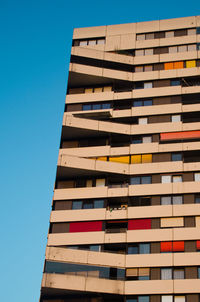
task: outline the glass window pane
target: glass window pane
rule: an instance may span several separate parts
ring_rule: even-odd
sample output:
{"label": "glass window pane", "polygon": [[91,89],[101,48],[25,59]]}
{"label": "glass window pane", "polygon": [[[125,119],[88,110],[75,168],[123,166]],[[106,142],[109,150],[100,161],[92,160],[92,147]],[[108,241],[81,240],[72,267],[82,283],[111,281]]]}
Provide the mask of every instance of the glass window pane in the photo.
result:
{"label": "glass window pane", "polygon": [[150,244],[148,243],[141,243],[139,246],[139,253],[142,254],[150,254]]}
{"label": "glass window pane", "polygon": [[138,124],[147,124],[148,123],[148,119],[146,118],[139,118],[138,120]]}
{"label": "glass window pane", "polygon": [[181,115],[172,115],[171,119],[173,123],[174,122],[180,122],[181,120]]}
{"label": "glass window pane", "polygon": [[129,246],[128,249],[128,254],[138,254],[139,252],[138,246]]}
{"label": "glass window pane", "polygon": [[200,266],[198,269],[198,277],[200,280]]}
{"label": "glass window pane", "polygon": [[200,50],[200,43],[197,43],[197,50]]}
{"label": "glass window pane", "polygon": [[178,52],[186,52],[187,50],[187,46],[185,45],[181,45],[183,46],[178,46]]}
{"label": "glass window pane", "polygon": [[104,206],[104,200],[100,200],[102,199],[98,200],[94,200],[94,208],[103,208]]}
{"label": "glass window pane", "polygon": [[102,246],[99,245],[90,245],[90,250],[93,251],[100,251],[100,247]]}
{"label": "glass window pane", "polygon": [[179,86],[180,84],[180,80],[171,80],[171,86]]}
{"label": "glass window pane", "polygon": [[143,105],[142,102],[143,101],[134,101],[133,103],[133,107],[141,107]]}
{"label": "glass window pane", "polygon": [[144,102],[144,106],[152,106],[152,100],[145,100]]}
{"label": "glass window pane", "polygon": [[149,280],[149,276],[140,276],[139,275],[138,280]]}
{"label": "glass window pane", "polygon": [[200,203],[200,196],[195,196],[195,203]]}
{"label": "glass window pane", "polygon": [[131,144],[138,144],[142,143],[142,139],[140,138],[134,138],[133,140],[132,138]]}
{"label": "glass window pane", "polygon": [[174,37],[174,31],[168,31],[165,33],[165,37],[168,38]]}
{"label": "glass window pane", "polygon": [[89,40],[88,43],[88,45],[96,45],[96,40]]}
{"label": "glass window pane", "polygon": [[161,199],[161,205],[170,205],[171,203],[171,196],[162,196]]}
{"label": "glass window pane", "polygon": [[144,50],[135,50],[135,56],[143,56],[144,54]]}
{"label": "glass window pane", "polygon": [[102,109],[110,109],[111,108],[111,104],[109,103],[105,103],[103,104],[102,105]]}
{"label": "glass window pane", "polygon": [[93,107],[89,104],[85,104],[87,105],[83,105],[82,110],[84,111],[93,109],[91,108]]}
{"label": "glass window pane", "polygon": [[101,108],[101,104],[93,104],[92,107],[93,110],[100,110]]}
{"label": "glass window pane", "polygon": [[82,209],[82,201],[73,201],[72,205],[72,209]]}
{"label": "glass window pane", "polygon": [[98,39],[97,42],[98,46],[99,45],[105,44],[105,39]]}
{"label": "glass window pane", "polygon": [[87,41],[80,41],[80,44],[78,45],[82,46],[86,46],[87,45]]}
{"label": "glass window pane", "polygon": [[93,202],[84,202],[83,207],[83,209],[92,209],[93,207]]}
{"label": "glass window pane", "polygon": [[182,182],[182,176],[173,176],[173,183]]}
{"label": "glass window pane", "polygon": [[152,88],[153,87],[153,83],[151,82],[147,82],[145,83],[144,84],[144,89]]}
{"label": "glass window pane", "polygon": [[137,40],[145,40],[145,34],[137,34]]}
{"label": "glass window pane", "polygon": [[184,269],[174,269],[174,279],[184,279]]}
{"label": "glass window pane", "polygon": [[148,40],[150,39],[154,39],[154,33],[149,33],[145,35],[145,39]]}
{"label": "glass window pane", "polygon": [[182,154],[180,153],[173,153],[172,156],[172,161],[182,161]]}
{"label": "glass window pane", "polygon": [[143,66],[136,66],[135,68],[135,72],[143,72]]}
{"label": "glass window pane", "polygon": [[183,197],[181,196],[173,196],[172,199],[172,201],[174,205],[178,204],[182,204],[183,202]]}
{"label": "glass window pane", "polygon": [[142,176],[141,179],[141,183],[144,184],[151,184],[151,176]]}
{"label": "glass window pane", "polygon": [[149,55],[153,55],[153,49],[145,49],[144,54],[146,55],[144,56]]}
{"label": "glass window pane", "polygon": [[150,300],[149,301],[149,296],[138,296],[138,302],[149,302]]}
{"label": "glass window pane", "polygon": [[178,49],[177,50],[177,46],[171,46],[173,47],[169,47],[169,53],[177,53]]}
{"label": "glass window pane", "polygon": [[188,51],[196,51],[197,47],[196,48],[196,44],[190,44],[192,45],[188,45]]}
{"label": "glass window pane", "polygon": [[144,65],[144,70],[145,72],[152,71],[153,71],[153,65],[146,65],[145,67]]}
{"label": "glass window pane", "polygon": [[135,185],[140,184],[140,177],[131,177],[130,182],[131,185]]}
{"label": "glass window pane", "polygon": [[167,296],[162,296],[161,298],[161,302],[173,302],[173,296],[169,295],[165,295]]}
{"label": "glass window pane", "polygon": [[170,183],[171,181],[171,175],[163,175],[165,176],[161,176],[161,183]]}
{"label": "glass window pane", "polygon": [[126,302],[137,302],[137,298],[126,298]]}
{"label": "glass window pane", "polygon": [[196,30],[196,34],[200,34],[200,27],[197,27]]}
{"label": "glass window pane", "polygon": [[144,136],[142,139],[142,143],[151,143],[152,141],[152,137],[150,136]]}
{"label": "glass window pane", "polygon": [[200,173],[195,173],[195,181],[200,181]]}
{"label": "glass window pane", "polygon": [[167,280],[172,279],[172,269],[170,268],[162,268],[161,271],[161,280]]}

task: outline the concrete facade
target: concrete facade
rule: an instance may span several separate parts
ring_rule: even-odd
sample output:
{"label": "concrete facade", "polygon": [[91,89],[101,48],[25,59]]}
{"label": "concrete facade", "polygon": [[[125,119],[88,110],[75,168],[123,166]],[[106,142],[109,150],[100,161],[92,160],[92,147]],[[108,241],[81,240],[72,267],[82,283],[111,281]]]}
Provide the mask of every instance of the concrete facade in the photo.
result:
{"label": "concrete facade", "polygon": [[40,302],[200,302],[200,60],[200,16],[184,18],[86,28],[78,28],[74,30],[67,91],[56,177],[41,290]]}

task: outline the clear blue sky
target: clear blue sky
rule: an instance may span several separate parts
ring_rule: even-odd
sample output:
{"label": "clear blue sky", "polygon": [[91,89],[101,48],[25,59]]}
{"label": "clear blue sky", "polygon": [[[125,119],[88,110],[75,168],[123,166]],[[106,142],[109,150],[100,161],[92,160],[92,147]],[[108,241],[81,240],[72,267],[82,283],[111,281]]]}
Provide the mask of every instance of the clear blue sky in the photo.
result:
{"label": "clear blue sky", "polygon": [[31,302],[38,301],[39,297],[51,205],[60,137],[62,118],[64,107],[72,33],[74,27],[82,27],[134,22],[196,15],[200,15],[200,8],[199,1],[170,0],[166,1],[128,1],[108,0],[94,1],[43,0],[0,0],[0,124],[0,137],[1,147],[0,151],[1,217],[0,221],[1,225],[0,250],[1,267],[0,282],[1,286],[0,301],[13,302]]}

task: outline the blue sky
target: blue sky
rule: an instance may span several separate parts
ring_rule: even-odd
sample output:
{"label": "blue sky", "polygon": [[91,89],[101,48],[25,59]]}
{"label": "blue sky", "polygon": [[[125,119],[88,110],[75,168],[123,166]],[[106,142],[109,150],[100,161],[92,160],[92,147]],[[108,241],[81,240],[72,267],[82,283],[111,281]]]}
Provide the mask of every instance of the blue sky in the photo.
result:
{"label": "blue sky", "polygon": [[35,0],[0,0],[0,121],[1,147],[0,151],[1,215],[1,247],[0,251],[1,259],[1,269],[0,280],[1,286],[0,301],[13,302],[29,302],[38,301],[39,297],[51,205],[60,137],[65,98],[71,43],[73,28],[143,21],[196,15],[200,15],[199,6],[199,1],[164,1],[111,1],[103,0],[99,1]]}

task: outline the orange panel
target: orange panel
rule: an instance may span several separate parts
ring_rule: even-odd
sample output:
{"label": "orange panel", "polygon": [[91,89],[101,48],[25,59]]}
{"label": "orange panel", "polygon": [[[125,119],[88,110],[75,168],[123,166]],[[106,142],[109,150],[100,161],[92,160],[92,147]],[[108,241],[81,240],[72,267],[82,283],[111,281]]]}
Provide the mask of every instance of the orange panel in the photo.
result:
{"label": "orange panel", "polygon": [[181,62],[174,62],[174,69],[179,69],[184,68],[184,66],[183,61],[179,61]]}
{"label": "orange panel", "polygon": [[164,66],[164,70],[167,70],[174,69],[174,65],[172,61],[171,63],[165,63]]}
{"label": "orange panel", "polygon": [[171,252],[172,250],[172,242],[161,242],[161,244],[160,248],[161,252]]}
{"label": "orange panel", "polygon": [[186,131],[182,132],[173,132],[165,133],[161,133],[160,136],[161,141],[164,140],[174,140],[181,139],[196,138],[200,138],[200,131]]}
{"label": "orange panel", "polygon": [[184,241],[176,241],[174,242],[173,243],[173,251],[184,251]]}

